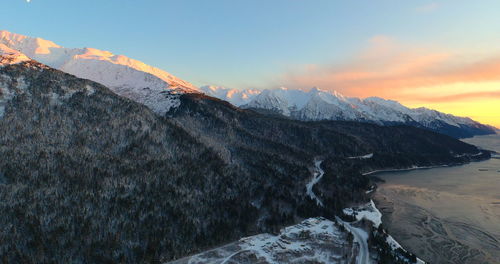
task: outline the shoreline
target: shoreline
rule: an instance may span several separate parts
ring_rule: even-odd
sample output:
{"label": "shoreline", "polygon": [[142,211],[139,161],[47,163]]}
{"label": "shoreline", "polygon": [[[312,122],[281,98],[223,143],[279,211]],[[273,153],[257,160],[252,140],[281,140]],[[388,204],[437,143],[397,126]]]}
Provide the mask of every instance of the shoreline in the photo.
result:
{"label": "shoreline", "polygon": [[[386,181],[376,177],[375,175],[380,173],[389,172],[399,172],[419,170],[429,169],[442,168],[457,166],[465,165],[470,163],[474,161],[464,163],[456,164],[448,164],[429,166],[416,166],[408,168],[394,169],[386,169],[376,170],[364,173],[361,174],[364,176],[370,176],[381,181],[385,182]],[[378,190],[378,184],[376,183],[371,187],[376,186],[365,193],[369,194],[370,200],[374,207],[380,214],[380,224],[383,224],[382,218],[386,217],[390,217],[383,213],[377,208],[380,206],[380,202],[375,199],[375,194]],[[398,244],[401,249],[406,251],[406,248],[408,248],[408,245],[403,245],[391,235],[387,229],[387,235],[397,244]],[[418,253],[411,252],[417,256],[417,264],[423,264],[428,263],[416,254]],[[479,162],[488,160],[490,159],[480,160],[473,162]]]}
{"label": "shoreline", "polygon": [[375,174],[387,172],[394,172],[409,171],[427,169],[441,168],[448,167],[460,166],[472,163],[473,162],[481,162],[489,160],[493,158],[497,158],[497,156],[491,151],[487,151],[491,154],[488,158],[475,160],[471,160],[466,162],[458,163],[453,163],[437,165],[427,166],[417,166],[415,165],[411,167],[405,168],[392,168],[375,170],[362,173],[361,174],[361,175],[366,176],[370,175],[370,176]]}
{"label": "shoreline", "polygon": [[410,171],[414,170],[429,169],[447,167],[464,165],[468,163],[462,163],[460,164],[447,164],[443,165],[427,166],[416,166],[407,168],[395,169],[383,169],[371,171],[363,173],[361,174],[364,176],[371,175],[379,173],[388,172]]}
{"label": "shoreline", "polygon": [[[372,223],[372,227],[377,228],[381,225],[383,226],[383,222],[382,218],[384,216],[377,206],[373,199],[370,199],[370,202],[353,207],[345,208],[343,210],[344,214],[354,216],[356,219],[355,223],[362,220],[366,220]],[[405,248],[409,248],[408,247],[401,245],[384,227],[384,231],[387,236],[385,239],[385,241],[389,246],[395,255],[397,259],[405,260],[405,262],[409,261],[405,256],[396,252],[400,251],[413,254],[416,258],[416,262],[410,262],[417,264],[426,264],[426,262],[417,256],[415,252],[410,252]],[[367,232],[366,230],[363,231]]]}
{"label": "shoreline", "polygon": [[[491,161],[496,158],[492,155],[493,156],[487,159],[475,160],[469,162],[458,164],[450,164],[431,166],[419,167],[415,167],[400,169],[388,169],[371,171],[362,175],[370,175],[370,177],[373,177],[372,181],[376,181],[377,179],[384,183],[391,184],[391,180],[384,178],[379,178],[373,175],[378,173],[391,172],[400,172],[418,170],[422,169],[445,168],[458,167],[464,165],[476,166],[474,168],[482,166],[478,163],[485,161]],[[373,184],[368,197],[373,200],[373,201],[378,209],[380,207],[385,208],[388,202],[395,202],[394,197],[391,197],[394,199],[387,199],[390,197],[382,195],[377,194],[381,194],[382,184],[378,181]],[[384,224],[392,218],[393,210],[384,210],[383,213],[381,210],[382,217],[381,218],[385,219]],[[421,257],[428,258],[427,253],[422,255],[414,252],[417,257]],[[410,248],[409,245],[413,245],[411,241],[410,244],[401,244],[403,248]],[[388,232],[389,235],[397,236],[399,234],[392,232]],[[487,258],[492,257],[485,250]],[[442,173],[446,174],[449,170],[443,170]],[[406,243],[403,241],[395,240],[399,243]],[[396,175],[403,177],[401,173]],[[388,177],[388,179],[390,174],[383,175]],[[428,172],[422,172],[426,174]],[[439,175],[440,171],[437,172]],[[398,233],[401,235],[401,232]],[[433,253],[429,254],[432,255]]]}

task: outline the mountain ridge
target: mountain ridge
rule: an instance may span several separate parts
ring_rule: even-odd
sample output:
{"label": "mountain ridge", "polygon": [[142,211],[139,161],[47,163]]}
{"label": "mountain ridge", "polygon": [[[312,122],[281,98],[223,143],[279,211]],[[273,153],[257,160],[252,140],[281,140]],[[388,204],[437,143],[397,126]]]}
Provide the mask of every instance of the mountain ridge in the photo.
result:
{"label": "mountain ridge", "polygon": [[[495,129],[489,125],[484,125],[469,118],[459,117],[425,108],[417,108],[413,109],[403,106],[398,102],[377,97],[371,97],[363,99],[346,97],[335,91],[325,91],[315,88],[307,92],[300,90],[283,88],[259,90],[253,89],[242,90],[230,89],[218,86],[204,86],[199,88],[162,70],[122,55],[116,55],[110,52],[91,48],[65,48],[53,42],[39,38],[35,38],[0,30],[0,43],[5,50],[16,51],[20,52],[18,58],[21,62],[27,57],[81,78],[88,79],[103,84],[117,94],[128,98],[145,105],[158,114],[165,115],[172,108],[178,107],[180,103],[179,96],[185,93],[196,93],[201,92],[229,102],[239,107],[265,111],[304,121],[334,120],[368,122],[384,125],[404,124],[428,129],[458,138],[495,133]],[[4,55],[3,64],[7,60]]]}
{"label": "mountain ridge", "polygon": [[0,43],[11,49],[16,50],[28,57],[54,68],[74,75],[80,78],[88,79],[103,84],[116,93],[120,95],[141,103],[147,106],[158,114],[164,114],[172,107],[176,107],[179,103],[177,94],[181,93],[198,92],[198,88],[188,82],[176,77],[169,73],[160,69],[122,55],[116,55],[110,52],[91,48],[66,48],[58,45],[53,42],[39,38],[34,38],[1,30],[0,35]]}
{"label": "mountain ridge", "polygon": [[[326,91],[315,88],[306,91],[282,87],[277,89],[249,90],[234,91],[232,89],[213,87],[207,90],[204,85],[201,89],[207,94],[230,102],[242,108],[271,111],[292,118],[305,121],[336,120],[370,122],[383,125],[405,124],[425,128],[456,137],[467,137],[486,134],[494,134],[496,129],[491,126],[482,124],[467,117],[459,117],[423,107],[415,108],[409,108],[394,100],[390,100],[377,97],[370,97],[362,99],[353,97],[347,97],[335,91]],[[230,94],[239,94],[247,96],[244,101],[234,99]],[[222,94],[219,90],[223,90]]]}

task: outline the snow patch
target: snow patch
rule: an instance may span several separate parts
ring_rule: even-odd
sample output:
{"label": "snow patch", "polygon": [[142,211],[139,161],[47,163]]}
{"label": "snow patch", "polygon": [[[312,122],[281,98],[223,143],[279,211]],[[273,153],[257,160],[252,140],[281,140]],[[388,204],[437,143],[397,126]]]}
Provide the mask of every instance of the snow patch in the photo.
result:
{"label": "snow patch", "polygon": [[89,85],[86,85],[85,90],[86,88],[86,95],[90,96],[94,94],[95,92],[95,88]]}
{"label": "snow patch", "polygon": [[10,77],[6,75],[1,75],[0,78],[0,119],[1,117],[2,119],[5,114],[6,108],[6,106],[10,100],[11,101],[18,93],[24,93],[25,89],[29,86],[28,85],[25,81],[24,78],[20,77],[16,79],[17,86],[10,89],[7,87],[9,86],[7,82],[6,82],[2,80],[9,79],[10,79]]}
{"label": "snow patch", "polygon": [[285,263],[345,263],[344,255],[348,252],[352,252],[352,249],[346,249],[347,242],[346,233],[337,228],[334,222],[321,217],[307,219],[296,225],[283,228],[278,235],[272,235],[267,233],[243,238],[236,242],[186,258],[171,263],[200,263],[213,264],[236,263],[252,263],[254,262],[272,264]]}
{"label": "snow patch", "polygon": [[373,153],[371,153],[364,155],[360,156],[356,156],[348,157],[348,159],[371,159],[373,157]]}
{"label": "snow patch", "polygon": [[342,256],[334,254],[328,256],[320,254],[314,250],[315,246],[303,240],[303,238],[313,238],[320,241],[342,243],[342,234],[335,226],[334,222],[321,218],[311,218],[305,220],[299,224],[282,229],[279,235],[275,236],[268,234],[262,234],[241,239],[239,241],[243,243],[240,250],[254,252],[258,257],[263,258],[268,264],[283,263],[277,260],[277,256],[281,255],[287,252],[300,255],[304,255],[304,260],[308,259],[312,260],[323,261],[330,264],[330,258],[335,258],[340,259]]}
{"label": "snow patch", "polygon": [[[372,222],[374,227],[378,228],[382,223],[382,213],[378,209],[372,199],[367,204],[356,207],[350,208],[345,208],[343,211],[345,214],[355,216],[358,221],[364,219],[368,220]],[[406,251],[392,236],[388,235],[386,241],[390,245],[393,250],[400,249],[406,252]],[[424,264],[425,262],[418,258],[417,259],[417,264]]]}
{"label": "snow patch", "polygon": [[382,222],[381,217],[382,219],[382,215],[381,213],[376,207],[372,199],[370,202],[364,205],[363,205],[356,207],[350,208],[346,208],[343,210],[344,214],[349,215],[355,216],[358,221],[365,219],[371,221],[375,227],[378,227]]}

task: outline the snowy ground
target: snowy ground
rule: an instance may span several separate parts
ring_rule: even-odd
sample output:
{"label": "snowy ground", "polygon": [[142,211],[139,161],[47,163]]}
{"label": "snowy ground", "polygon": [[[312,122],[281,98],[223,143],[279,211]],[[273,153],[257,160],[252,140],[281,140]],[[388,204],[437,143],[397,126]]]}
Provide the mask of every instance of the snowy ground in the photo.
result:
{"label": "snowy ground", "polygon": [[369,249],[367,241],[368,241],[368,233],[364,230],[363,229],[352,226],[350,223],[342,221],[341,219],[337,217],[337,221],[343,225],[352,235],[353,233],[354,241],[354,242],[358,244],[360,247],[359,253],[356,258],[356,263],[359,264],[367,264],[371,263],[370,260]]}
{"label": "snowy ground", "polygon": [[373,157],[373,153],[370,153],[365,155],[359,156],[348,157],[348,159],[369,159]]}
{"label": "snowy ground", "polygon": [[341,231],[336,227],[334,222],[319,217],[307,219],[299,224],[282,229],[279,235],[264,234],[243,238],[236,242],[186,258],[171,262],[173,264],[197,264],[201,263],[212,264],[245,263],[266,263],[270,264],[285,263],[350,263],[352,256],[355,255],[355,249],[349,246],[347,239],[347,233]]}
{"label": "snowy ground", "polygon": [[356,218],[358,221],[364,219],[371,221],[375,227],[378,227],[381,223],[382,214],[380,212],[376,207],[373,201],[372,200],[368,203],[354,208],[344,208],[343,212],[348,215],[354,215],[355,213]]}
{"label": "snowy ground", "polygon": [[[355,215],[357,222],[363,219],[371,221],[376,229],[382,222],[382,213],[378,209],[372,199],[367,204],[356,207],[350,208],[346,208],[342,211],[348,215]],[[387,242],[391,247],[394,251],[399,248],[406,251],[392,236],[388,235]],[[425,264],[425,262],[417,258],[417,264]]]}

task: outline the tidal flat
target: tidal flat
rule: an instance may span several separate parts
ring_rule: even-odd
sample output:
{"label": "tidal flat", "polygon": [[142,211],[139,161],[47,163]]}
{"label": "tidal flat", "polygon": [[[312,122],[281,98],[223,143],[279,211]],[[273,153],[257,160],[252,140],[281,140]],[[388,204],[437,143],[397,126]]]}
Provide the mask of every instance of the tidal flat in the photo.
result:
{"label": "tidal flat", "polygon": [[[387,182],[380,184],[374,198],[383,215],[383,222],[385,226],[398,242],[424,260],[433,263],[500,263],[500,159],[494,157],[490,160],[451,167],[447,167],[410,171],[381,173],[376,175]],[[475,137],[464,141],[479,146],[483,148],[500,152],[500,136],[496,135]]]}

